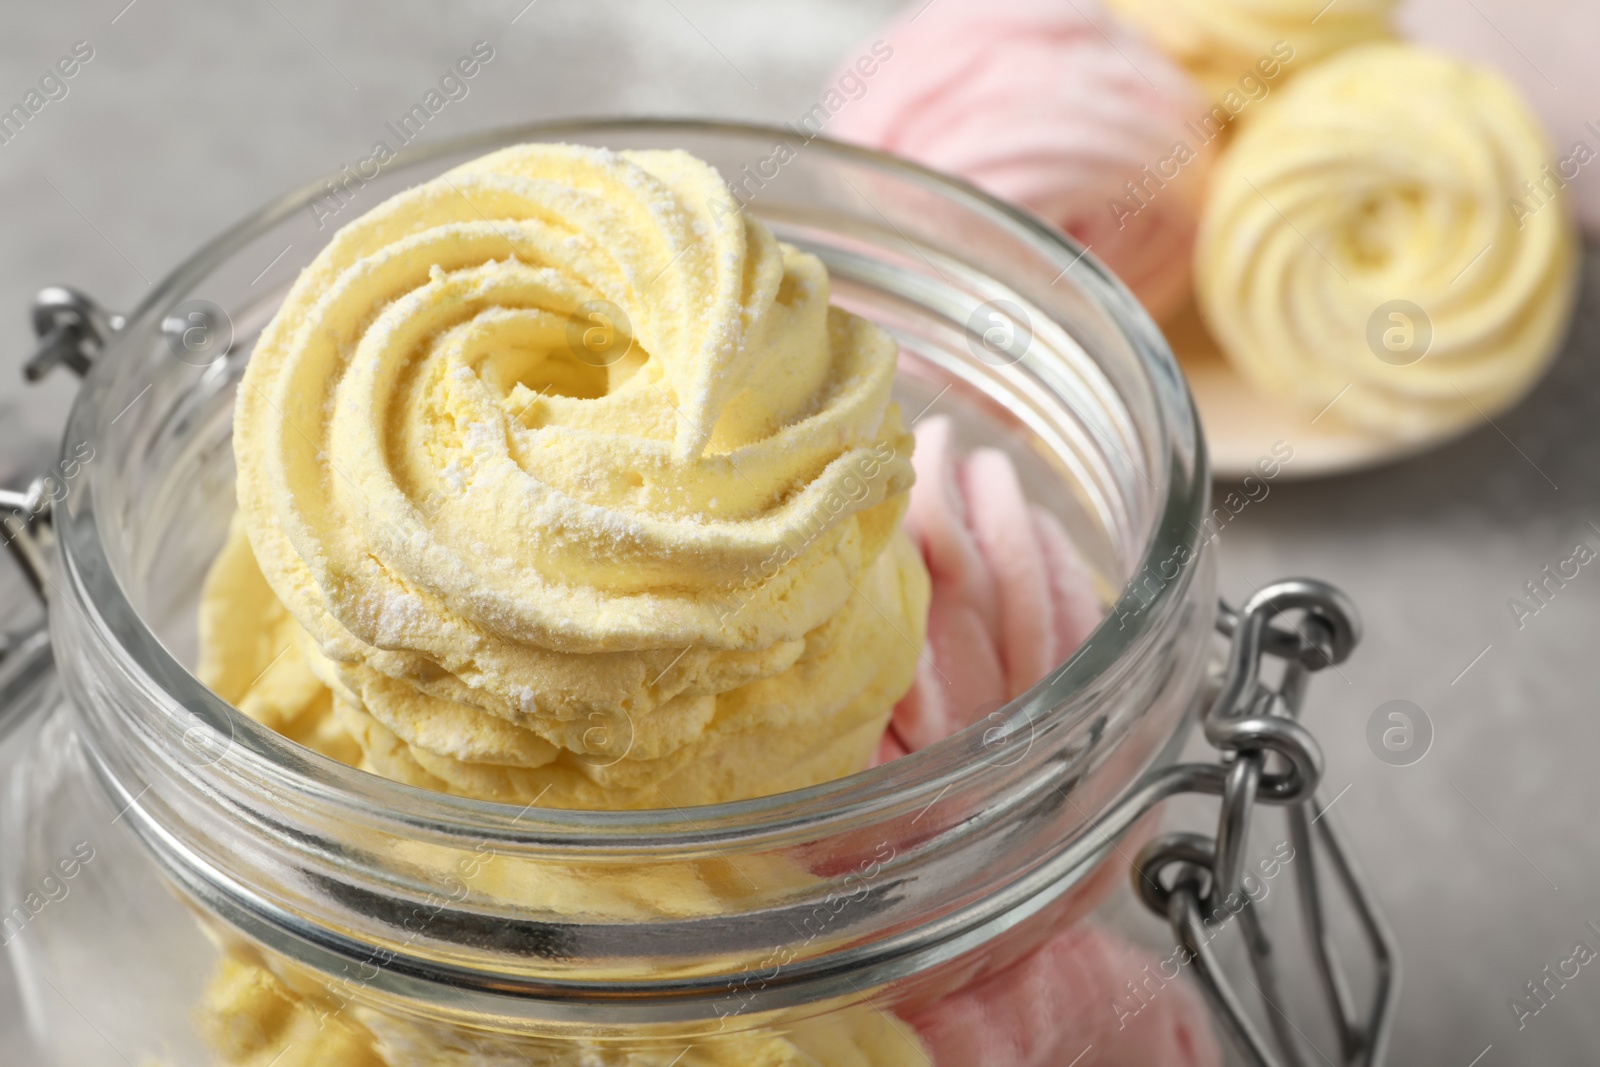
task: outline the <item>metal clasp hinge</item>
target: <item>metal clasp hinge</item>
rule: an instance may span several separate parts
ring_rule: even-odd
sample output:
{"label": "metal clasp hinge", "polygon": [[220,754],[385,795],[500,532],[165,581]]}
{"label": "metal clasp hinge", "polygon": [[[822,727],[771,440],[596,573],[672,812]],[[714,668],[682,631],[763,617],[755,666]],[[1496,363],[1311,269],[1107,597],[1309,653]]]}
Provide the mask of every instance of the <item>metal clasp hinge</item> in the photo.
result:
{"label": "metal clasp hinge", "polygon": [[[1222,603],[1216,627],[1232,640],[1221,689],[1203,718],[1206,738],[1223,753],[1221,802],[1216,837],[1174,832],[1151,841],[1134,861],[1133,886],[1148,907],[1168,921],[1202,988],[1235,1045],[1253,1067],[1307,1067],[1305,1031],[1286,1012],[1271,939],[1245,889],[1245,843],[1257,802],[1285,806],[1296,863],[1296,888],[1309,947],[1339,1046],[1339,1062],[1347,1067],[1378,1067],[1386,1056],[1398,993],[1398,946],[1323,805],[1312,815],[1323,760],[1313,737],[1297,722],[1311,673],[1346,659],[1360,635],[1355,607],[1335,588],[1311,579],[1291,579],[1263,588],[1238,612]],[[1328,925],[1321,874],[1325,859],[1371,953],[1372,992],[1365,1011],[1357,1009]],[[1236,915],[1274,1042],[1269,1044],[1221,967],[1208,923],[1219,915]],[[1283,671],[1275,686],[1260,677],[1267,658],[1283,660]],[[1288,628],[1274,624],[1288,612],[1300,615]],[[1318,1048],[1321,1061],[1334,1062]]]}
{"label": "metal clasp hinge", "polygon": [[65,366],[79,377],[83,377],[112,334],[124,325],[126,316],[108,311],[82,292],[65,286],[50,286],[39,291],[32,305],[32,319],[35,333],[41,340],[24,367],[24,376],[30,382],[39,381],[58,365]]}
{"label": "metal clasp hinge", "polygon": [[[24,366],[24,376],[28,382],[38,382],[57,366],[65,366],[81,379],[113,335],[126,323],[126,316],[107,310],[81,291],[65,286],[50,286],[38,291],[32,306],[32,323],[40,342]],[[53,478],[36,478],[24,492],[0,489],[0,525],[4,526],[5,543],[36,595],[43,601],[49,580],[47,565],[49,542],[52,535],[51,517]]]}
{"label": "metal clasp hinge", "polygon": [[0,521],[4,528],[5,544],[40,602],[46,601],[45,588],[49,583],[48,560],[50,541],[53,535],[51,520],[52,498],[49,494],[54,481],[47,477],[33,479],[26,491],[0,489]]}

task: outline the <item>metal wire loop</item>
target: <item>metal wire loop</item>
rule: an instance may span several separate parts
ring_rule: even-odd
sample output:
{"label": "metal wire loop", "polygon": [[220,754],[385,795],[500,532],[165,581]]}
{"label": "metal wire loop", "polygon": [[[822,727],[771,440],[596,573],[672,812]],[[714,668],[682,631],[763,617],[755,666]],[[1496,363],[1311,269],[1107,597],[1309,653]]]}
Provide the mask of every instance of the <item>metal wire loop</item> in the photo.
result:
{"label": "metal wire loop", "polygon": [[[1218,692],[1202,718],[1205,736],[1222,754],[1222,767],[1188,763],[1170,773],[1177,789],[1220,796],[1216,837],[1172,832],[1148,843],[1133,864],[1133,888],[1147,907],[1167,920],[1228,1037],[1251,1067],[1300,1067],[1307,1063],[1305,1030],[1285,1014],[1273,942],[1245,889],[1247,841],[1258,802],[1286,807],[1297,864],[1295,883],[1311,951],[1345,1067],[1379,1067],[1385,1055],[1398,991],[1397,949],[1394,940],[1328,819],[1310,814],[1323,770],[1322,752],[1310,732],[1297,721],[1311,674],[1347,659],[1361,634],[1354,606],[1336,589],[1313,579],[1290,579],[1261,588],[1239,610],[1220,604],[1216,629],[1231,639]],[[1327,924],[1320,870],[1330,870],[1357,920],[1373,957],[1374,988],[1364,1018],[1344,976]],[[1215,935],[1208,924],[1237,915],[1254,979],[1250,981],[1268,1007],[1266,1032],[1253,1019],[1210,943]],[[1261,669],[1268,656],[1284,663],[1276,687],[1264,682]],[[1320,1048],[1319,1059],[1334,1063]]]}
{"label": "metal wire loop", "polygon": [[[1181,885],[1194,889],[1202,899],[1208,892],[1215,852],[1212,840],[1202,835],[1175,831],[1153,839],[1140,850],[1133,863],[1133,886],[1141,901],[1152,911],[1164,917],[1168,912],[1173,894]],[[1169,885],[1164,876],[1168,868],[1174,868],[1177,873]]]}
{"label": "metal wire loop", "polygon": [[1298,803],[1311,795],[1320,783],[1323,769],[1323,760],[1320,747],[1307,729],[1293,719],[1277,715],[1263,715],[1240,719],[1221,719],[1207,726],[1207,740],[1220,749],[1243,756],[1273,753],[1281,757],[1288,767],[1286,771],[1268,772],[1263,768],[1260,781],[1260,798],[1268,803]]}

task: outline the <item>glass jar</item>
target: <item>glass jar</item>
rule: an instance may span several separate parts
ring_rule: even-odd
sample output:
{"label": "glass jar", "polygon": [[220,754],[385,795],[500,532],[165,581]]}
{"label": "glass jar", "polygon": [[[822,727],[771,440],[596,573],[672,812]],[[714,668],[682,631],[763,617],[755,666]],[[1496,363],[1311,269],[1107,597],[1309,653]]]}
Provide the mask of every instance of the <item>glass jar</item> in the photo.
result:
{"label": "glass jar", "polygon": [[[774,128],[640,121],[528,127],[469,137],[378,165],[368,161],[273,204],[198,251],[126,318],[79,336],[98,352],[68,421],[51,514],[58,551],[45,580],[56,672],[9,658],[10,773],[0,830],[5,937],[33,1040],[59,1064],[159,1064],[274,1063],[848,1064],[929,1062],[921,1021],[1015,968],[1126,885],[1130,856],[1153,832],[1152,805],[1183,788],[1223,794],[1226,774],[1184,771],[1178,754],[1204,704],[1216,615],[1213,567],[1203,545],[1208,493],[1203,444],[1183,381],[1156,327],[1099,264],[1054,230],[961,184],[887,157]],[[518,808],[419,790],[357,771],[302,748],[236,712],[194,678],[198,589],[233,512],[232,397],[254,342],[296,275],[339,226],[395,193],[489,150],[528,139],[686,150],[718,167],[748,211],[828,265],[836,302],[889,328],[903,348],[898,400],[909,421],[935,409],[954,418],[962,445],[997,445],[1015,460],[1029,496],[1064,524],[1105,590],[1107,618],[1077,653],[1031,690],[955,736],[875,769],[793,793],[685,810],[602,812]],[[1004,1063],[1066,1065],[1084,1043],[1037,1012]],[[1303,801],[1316,775],[1312,765],[1260,778],[1260,792]],[[1254,748],[1259,778],[1270,747]]]}

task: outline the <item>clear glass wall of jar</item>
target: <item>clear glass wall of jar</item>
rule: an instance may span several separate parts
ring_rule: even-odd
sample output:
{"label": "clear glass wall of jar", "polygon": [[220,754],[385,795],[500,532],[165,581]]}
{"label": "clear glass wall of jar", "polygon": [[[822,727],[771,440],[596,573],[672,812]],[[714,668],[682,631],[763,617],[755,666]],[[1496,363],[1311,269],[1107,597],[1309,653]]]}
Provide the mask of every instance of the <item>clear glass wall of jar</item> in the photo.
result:
{"label": "clear glass wall of jar", "polygon": [[[61,1064],[212,1063],[218,1043],[246,1044],[265,1022],[230,1019],[218,1005],[219,959],[244,960],[293,992],[300,1046],[281,1067],[348,1023],[378,1037],[397,1063],[755,1063],[759,1040],[782,1034],[830,1064],[828,1044],[844,1026],[869,1044],[905,1041],[906,1019],[1026,954],[1124,884],[1143,824],[1090,828],[1145,771],[1175,759],[1197,701],[1214,621],[1214,574],[1197,541],[1208,492],[1202,444],[1183,382],[1158,332],[1116,281],[1053,230],[970,189],[900,161],[784,131],[704,124],[631,122],[529,127],[469,138],[286,197],[199,251],[128,317],[86,381],[65,433],[64,455],[89,453],[55,511],[60,550],[48,593],[59,685],[40,683],[0,823],[5,901],[42,900],[4,919],[35,1039]],[[686,150],[713,163],[777,235],[824,258],[837,302],[890,328],[903,347],[899,400],[909,419],[933,406],[952,416],[966,445],[995,444],[1014,457],[1032,500],[1057,514],[1104,584],[1108,618],[1078,653],[1028,693],[955,737],[871,771],[795,793],[705,808],[622,813],[520,809],[415,790],[353,770],[301,748],[237,713],[193,678],[197,590],[232,512],[231,396],[253,343],[295,274],[342,224],[396,192],[495,147],[531,139]],[[179,358],[162,324],[175,305],[209,300],[229,319],[232,347],[216,361]],[[971,324],[997,307],[1022,334],[1007,356],[973,343]]]}

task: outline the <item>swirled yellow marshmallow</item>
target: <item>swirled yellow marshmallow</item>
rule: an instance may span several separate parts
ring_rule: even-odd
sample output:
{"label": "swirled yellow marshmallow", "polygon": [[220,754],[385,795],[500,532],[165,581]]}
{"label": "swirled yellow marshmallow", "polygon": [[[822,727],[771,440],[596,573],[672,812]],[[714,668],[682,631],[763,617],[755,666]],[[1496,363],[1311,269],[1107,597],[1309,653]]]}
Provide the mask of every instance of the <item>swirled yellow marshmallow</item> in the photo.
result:
{"label": "swirled yellow marshmallow", "polygon": [[[1565,200],[1549,176],[1550,151],[1538,121],[1510,85],[1494,73],[1418,47],[1386,42],[1347,51],[1300,76],[1247,121],[1214,174],[1196,248],[1197,292],[1204,319],[1235,368],[1260,392],[1386,438],[1421,441],[1472,425],[1514,403],[1539,379],[1566,333],[1575,295],[1577,243]],[[1543,186],[1539,210],[1527,210],[1527,190]]]}
{"label": "swirled yellow marshmallow", "polygon": [[828,278],[819,260],[778,242],[761,223],[733,210],[717,172],[686,154],[535,145],[499,151],[390,199],[340,232],[300,277],[259,342],[239,390],[235,421],[240,518],[207,584],[202,611],[202,676],[243,709],[294,736],[394,778],[483,798],[558,806],[634,809],[735,799],[824,781],[864,767],[921,651],[928,584],[919,555],[897,527],[911,479],[910,439],[890,398],[897,350],[883,330],[829,305]]}
{"label": "swirled yellow marshmallow", "polygon": [[[877,328],[831,307],[821,263],[776,242],[760,223],[733,212],[717,174],[688,155],[530,146],[494,154],[393,199],[342,232],[302,276],[260,342],[240,390],[235,425],[241,509],[201,597],[201,677],[248,715],[328,755],[408,782],[485,798],[609,808],[727,800],[826,780],[864,767],[921,649],[928,587],[920,556],[897,528],[910,477],[910,440],[889,397],[895,347]],[[924,1067],[928,1058],[908,1025],[864,1005],[765,1031],[708,1033],[650,1051],[641,1039],[605,1047],[434,1028],[338,996],[317,978],[230,944],[198,1018],[212,1048],[238,1067],[472,1063],[514,1047],[545,1062],[813,1067]],[[473,878],[474,890],[580,912],[712,914],[741,891],[711,870],[637,871],[631,876],[493,864]]]}
{"label": "swirled yellow marshmallow", "polygon": [[1108,0],[1108,7],[1135,25],[1148,39],[1187,69],[1216,99],[1233,89],[1247,93],[1278,66],[1272,61],[1293,58],[1287,72],[1296,76],[1318,61],[1352,45],[1390,37],[1394,0],[1219,0]]}

